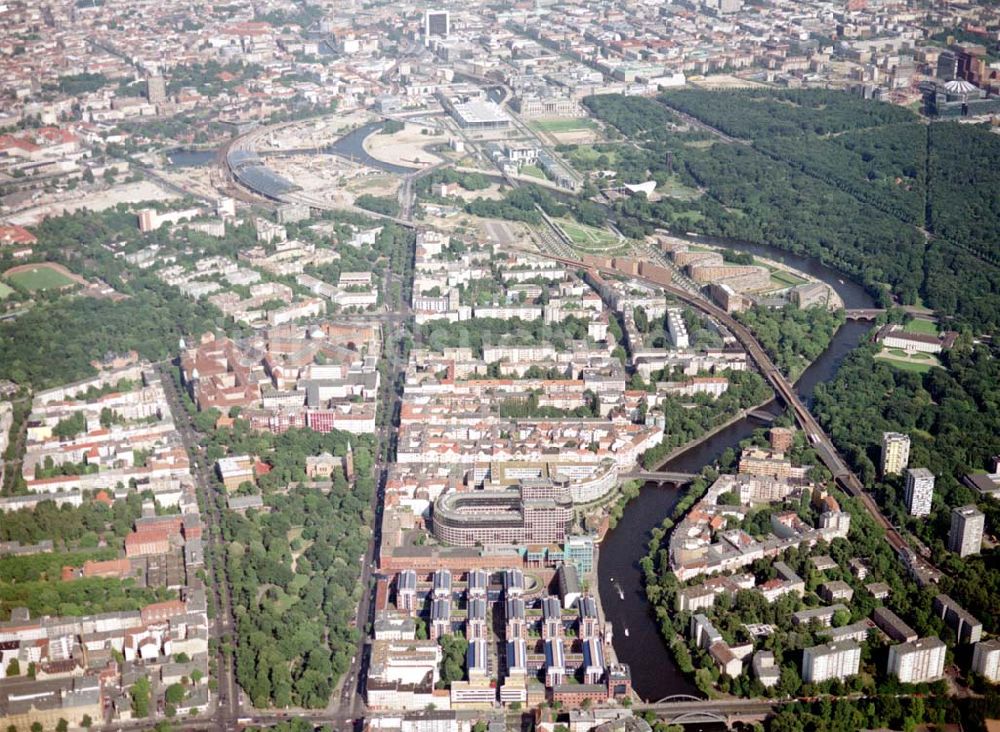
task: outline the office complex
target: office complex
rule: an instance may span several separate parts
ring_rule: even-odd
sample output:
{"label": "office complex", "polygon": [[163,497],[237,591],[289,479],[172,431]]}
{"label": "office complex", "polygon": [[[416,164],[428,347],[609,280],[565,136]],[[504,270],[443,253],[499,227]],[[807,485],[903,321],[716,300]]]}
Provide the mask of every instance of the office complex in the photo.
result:
{"label": "office complex", "polygon": [[442,11],[426,10],[424,17],[424,28],[425,42],[433,37],[447,39],[450,32],[450,13],[447,11]]}
{"label": "office complex", "polygon": [[948,546],[950,551],[957,553],[961,557],[980,553],[985,520],[985,516],[973,505],[962,506],[952,509],[950,530],[948,538]]}
{"label": "office complex", "polygon": [[901,683],[922,683],[934,680],[943,675],[946,650],[946,644],[937,637],[928,637],[892,646],[889,650],[887,673],[897,677]]}
{"label": "office complex", "polygon": [[912,516],[927,516],[931,511],[935,477],[927,468],[911,468],[906,470],[906,485],[905,500],[908,513]]}
{"label": "office complex", "polygon": [[884,432],[882,438],[880,467],[882,476],[901,474],[908,464],[910,448],[910,436],[895,432]]}
{"label": "office complex", "polygon": [[547,480],[524,480],[518,488],[503,490],[485,490],[442,494],[433,505],[433,533],[442,542],[458,546],[563,542],[569,530],[573,514],[572,498],[566,486]]}

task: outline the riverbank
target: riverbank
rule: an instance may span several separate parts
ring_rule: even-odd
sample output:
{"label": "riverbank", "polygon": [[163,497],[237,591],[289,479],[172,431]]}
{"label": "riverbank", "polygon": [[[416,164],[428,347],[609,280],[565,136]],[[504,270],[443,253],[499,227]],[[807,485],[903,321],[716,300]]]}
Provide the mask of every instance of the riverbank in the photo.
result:
{"label": "riverbank", "polygon": [[[650,466],[649,470],[659,470],[676,458],[701,443],[714,437],[722,431],[744,420],[748,419],[751,412],[767,411],[778,417],[777,402],[776,398],[772,392],[772,396],[758,404],[749,408],[741,410],[737,414],[698,437],[691,440],[683,445],[679,446],[666,455],[656,466]],[[774,405],[774,410],[768,409],[769,405]]]}
{"label": "riverbank", "polygon": [[[627,507],[616,528],[609,531],[601,545],[599,576],[599,589],[608,621],[615,630],[614,643],[616,654],[621,661],[630,665],[634,689],[641,698],[654,701],[673,694],[699,694],[693,683],[680,672],[647,601],[640,561],[648,552],[648,541],[652,531],[670,514],[684,493],[684,489],[647,484]],[[760,245],[742,245],[738,242],[715,240],[707,243],[779,260],[825,283],[837,293],[846,308],[871,308],[875,302],[864,288],[838,272],[814,260]],[[675,449],[660,468],[674,472],[699,473],[704,466],[714,463],[726,448],[738,446],[739,442],[750,437],[760,424],[745,417],[682,449]],[[795,383],[795,390],[809,407],[812,403],[812,392],[817,384],[832,380],[845,356],[852,351],[870,328],[869,324],[849,320],[839,328],[827,348],[802,374]],[[621,600],[615,584],[621,587],[625,599]],[[627,627],[630,632],[628,638],[620,631]],[[690,239],[692,243],[702,244],[702,240]]]}
{"label": "riverbank", "polygon": [[[773,273],[778,272],[791,276],[787,282],[782,283],[789,287],[807,283],[824,285],[829,293],[826,308],[832,311],[845,308],[844,300],[838,292],[836,288],[822,279],[811,274],[807,271],[796,268],[783,259],[771,257],[751,252],[745,252],[753,255],[755,265],[765,267]],[[683,237],[671,234],[668,238],[683,242],[694,248],[722,253],[726,251],[737,251],[743,253],[743,250],[731,244],[723,243],[719,240],[704,238]],[[782,287],[775,287],[773,292],[780,292]],[[801,283],[795,282],[795,280],[805,280]]]}

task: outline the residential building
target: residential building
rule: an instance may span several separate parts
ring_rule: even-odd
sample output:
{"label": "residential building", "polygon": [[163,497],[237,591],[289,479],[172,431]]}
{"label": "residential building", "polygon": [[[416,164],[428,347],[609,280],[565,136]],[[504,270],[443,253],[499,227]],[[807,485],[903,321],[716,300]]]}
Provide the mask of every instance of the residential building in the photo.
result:
{"label": "residential building", "polygon": [[926,637],[913,641],[892,646],[889,650],[887,673],[897,677],[901,683],[924,683],[940,678],[943,674],[946,650],[946,644],[937,637]]}
{"label": "residential building", "polygon": [[908,513],[912,516],[926,516],[931,512],[935,478],[934,474],[926,468],[911,468],[906,470],[906,485],[905,500]]}
{"label": "residential building", "polygon": [[723,640],[721,633],[719,633],[705,615],[700,613],[692,616],[690,623],[690,634],[696,645],[706,650],[715,643]]}
{"label": "residential building", "polygon": [[412,615],[418,611],[416,596],[417,580],[416,573],[412,570],[402,570],[396,577],[396,606],[399,611]]}
{"label": "residential building", "polygon": [[818,683],[834,678],[843,680],[858,673],[860,661],[861,649],[858,643],[852,640],[848,640],[815,646],[804,650],[802,664],[802,678],[805,683]]}
{"label": "residential building", "polygon": [[985,515],[973,505],[962,506],[952,509],[948,546],[949,550],[956,553],[961,557],[980,553],[985,522]]}
{"label": "residential building", "polygon": [[1000,639],[990,639],[992,640],[978,642],[974,648],[972,670],[994,684],[1000,682]]}
{"label": "residential building", "polygon": [[910,439],[908,435],[895,432],[884,432],[882,438],[880,467],[882,476],[901,474],[908,466],[910,447]]}
{"label": "residential building", "polygon": [[753,656],[752,663],[752,667],[754,675],[761,683],[766,688],[770,688],[777,684],[780,678],[780,670],[776,663],[773,652],[762,650],[756,652]]}
{"label": "residential building", "polygon": [[983,629],[982,623],[947,595],[942,593],[936,596],[933,603],[934,610],[955,632],[959,643],[976,643],[981,640]]}
{"label": "residential building", "polygon": [[227,491],[233,491],[246,482],[254,483],[253,459],[248,456],[233,456],[219,459],[216,466],[219,477]]}
{"label": "residential building", "polygon": [[854,592],[850,585],[840,580],[825,583],[819,587],[819,595],[827,602],[843,601],[849,603],[853,597]]}
{"label": "residential building", "polygon": [[918,637],[918,633],[908,625],[892,611],[885,607],[878,607],[873,611],[872,618],[876,626],[886,634],[891,639],[900,642],[906,643],[915,641]]}

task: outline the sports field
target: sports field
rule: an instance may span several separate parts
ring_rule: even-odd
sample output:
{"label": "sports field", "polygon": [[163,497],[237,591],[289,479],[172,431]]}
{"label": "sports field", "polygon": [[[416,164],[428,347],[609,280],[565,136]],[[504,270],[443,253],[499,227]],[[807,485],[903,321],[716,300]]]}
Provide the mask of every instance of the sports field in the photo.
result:
{"label": "sports field", "polygon": [[936,336],[938,334],[937,323],[920,318],[915,318],[904,326],[904,330],[910,333]]}
{"label": "sports field", "polygon": [[31,292],[40,290],[59,289],[77,284],[74,279],[59,269],[47,264],[40,264],[28,267],[16,267],[4,274],[5,278],[16,285]]}
{"label": "sports field", "polygon": [[541,130],[552,133],[563,133],[594,130],[598,127],[595,122],[587,118],[575,118],[571,119],[557,118],[552,118],[548,119],[536,119],[531,121],[531,125]]}

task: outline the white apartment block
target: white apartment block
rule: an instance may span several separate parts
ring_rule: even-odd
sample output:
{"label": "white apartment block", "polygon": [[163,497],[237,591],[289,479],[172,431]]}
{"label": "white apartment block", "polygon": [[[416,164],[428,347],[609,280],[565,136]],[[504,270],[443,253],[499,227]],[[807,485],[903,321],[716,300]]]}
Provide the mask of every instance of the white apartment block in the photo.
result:
{"label": "white apartment block", "polygon": [[887,673],[896,676],[901,683],[921,683],[931,681],[943,675],[946,650],[946,644],[937,637],[928,637],[890,647],[888,660]]}
{"label": "white apartment block", "polygon": [[667,327],[670,337],[676,348],[681,349],[687,349],[690,345],[689,335],[680,310],[676,308],[669,308],[666,313],[667,319]]}
{"label": "white apartment block", "polygon": [[952,509],[948,546],[949,550],[958,554],[962,557],[980,553],[985,522],[985,515],[973,505],[962,506]]}
{"label": "white apartment block", "polygon": [[906,485],[905,500],[908,513],[912,516],[927,516],[931,510],[935,479],[934,474],[926,468],[911,468],[906,470]]}
{"label": "white apartment block", "polygon": [[989,682],[996,683],[1000,682],[1000,638],[986,641],[981,641],[975,645],[972,666],[972,670],[986,678]]}
{"label": "white apartment block", "polygon": [[802,678],[805,683],[817,683],[836,678],[842,680],[858,673],[861,649],[858,643],[852,640],[847,640],[812,647],[804,650],[802,665]]}
{"label": "white apartment block", "polygon": [[881,461],[881,471],[883,476],[901,474],[908,464],[910,448],[910,438],[906,435],[894,432],[885,432],[882,436]]}

